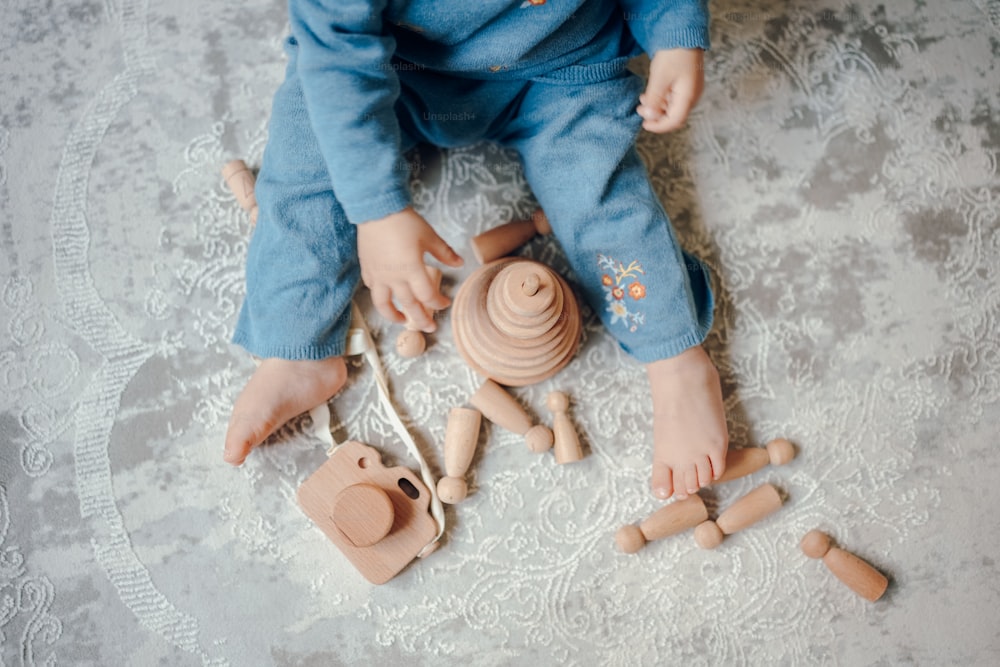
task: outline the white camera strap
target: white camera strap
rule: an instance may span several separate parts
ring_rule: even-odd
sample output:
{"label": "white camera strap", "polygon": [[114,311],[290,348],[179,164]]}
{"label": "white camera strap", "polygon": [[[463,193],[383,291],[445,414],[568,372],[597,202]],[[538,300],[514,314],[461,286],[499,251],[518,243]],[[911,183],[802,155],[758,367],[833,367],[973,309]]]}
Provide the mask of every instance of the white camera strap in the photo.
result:
{"label": "white camera strap", "polygon": [[[445,516],[442,504],[436,492],[436,483],[426,462],[414,440],[402,421],[392,401],[389,387],[388,378],[369,329],[359,308],[353,301],[351,307],[351,322],[349,327],[345,356],[363,355],[372,368],[381,404],[393,427],[411,454],[419,462],[421,479],[431,495],[429,509],[438,526],[437,535],[416,556],[423,557],[436,550],[438,541],[445,531]],[[310,411],[315,435],[329,446],[328,456],[340,445],[333,440],[330,424],[329,405],[325,402]]]}

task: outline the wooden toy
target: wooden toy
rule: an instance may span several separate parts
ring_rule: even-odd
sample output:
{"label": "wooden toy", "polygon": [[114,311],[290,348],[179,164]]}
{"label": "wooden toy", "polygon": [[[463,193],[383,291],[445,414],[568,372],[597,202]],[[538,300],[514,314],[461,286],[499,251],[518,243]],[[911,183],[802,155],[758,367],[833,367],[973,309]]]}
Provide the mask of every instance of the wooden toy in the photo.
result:
{"label": "wooden toy", "polygon": [[679,533],[699,525],[708,519],[708,513],[704,502],[699,495],[691,495],[683,500],[679,500],[662,507],[638,525],[627,525],[617,531],[615,538],[618,547],[622,552],[630,554],[638,551],[648,542]]}
{"label": "wooden toy", "polygon": [[467,496],[468,488],[464,477],[473,457],[480,430],[481,414],[478,410],[459,407],[451,408],[446,428],[444,447],[444,457],[447,476],[439,480],[436,489],[442,502],[453,504],[461,501]]}
{"label": "wooden toy", "polygon": [[553,445],[553,432],[544,425],[533,425],[531,418],[517,400],[496,383],[491,380],[486,380],[469,400],[486,418],[506,429],[524,436],[530,450],[539,453],[546,451]]}
{"label": "wooden toy", "polygon": [[771,465],[778,466],[786,464],[795,457],[795,446],[786,439],[776,439],[769,442],[765,448],[751,447],[730,450],[727,454],[726,467],[725,471],[721,477],[712,483],[722,483],[746,476],[761,469],[770,463]]}
{"label": "wooden toy", "polygon": [[471,240],[474,256],[481,265],[509,254],[515,249],[531,240],[536,234],[546,235],[552,232],[544,212],[540,209],[535,212],[530,220],[515,220],[489,230],[478,235]]}
{"label": "wooden toy", "polygon": [[255,225],[258,214],[258,208],[254,193],[255,177],[243,160],[236,159],[229,162],[222,168],[222,175],[227,186],[234,195],[238,203],[249,215],[251,224]]}
{"label": "wooden toy", "polygon": [[366,579],[375,584],[384,583],[396,575],[436,537],[438,527],[428,511],[431,495],[415,473],[403,467],[384,468],[378,450],[358,442],[349,440],[336,449],[327,461],[300,486],[297,493],[298,502],[307,516],[314,521]]}
{"label": "wooden toy", "polygon": [[578,435],[574,426],[568,417],[569,399],[567,395],[561,392],[554,391],[549,393],[546,400],[548,409],[553,412],[553,428],[555,461],[560,464],[578,461],[584,458]]}
{"label": "wooden toy", "polygon": [[[413,358],[421,355],[426,350],[426,340],[424,334],[412,322],[408,316],[405,328],[396,338],[395,345],[397,353],[406,358]],[[442,279],[442,271],[436,267],[426,266],[426,271],[435,289],[439,291]]]}
{"label": "wooden toy", "polygon": [[454,299],[451,316],[453,335],[458,350],[470,367],[485,377],[505,386],[522,386],[539,382],[555,374],[571,360],[579,345],[582,325],[579,307],[567,283],[551,269],[535,261],[515,258],[502,258],[479,268],[461,285]]}
{"label": "wooden toy", "polygon": [[881,598],[888,586],[888,578],[865,561],[853,554],[833,545],[830,536],[818,530],[811,530],[803,538],[799,547],[807,557],[822,560],[829,570],[839,579],[861,597],[873,602]]}
{"label": "wooden toy", "polygon": [[776,487],[770,484],[763,484],[735,502],[714,521],[705,521],[695,528],[694,536],[697,543],[702,549],[714,549],[722,543],[724,536],[733,534],[765,518],[780,508],[783,502],[782,496]]}

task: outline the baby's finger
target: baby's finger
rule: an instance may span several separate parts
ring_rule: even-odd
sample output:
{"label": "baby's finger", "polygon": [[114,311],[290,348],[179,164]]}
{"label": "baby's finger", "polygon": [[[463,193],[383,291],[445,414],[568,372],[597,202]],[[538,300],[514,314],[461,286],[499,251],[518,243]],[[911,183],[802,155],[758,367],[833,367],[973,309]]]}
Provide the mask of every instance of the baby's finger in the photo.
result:
{"label": "baby's finger", "polygon": [[427,309],[431,311],[441,310],[450,305],[450,299],[441,292],[439,287],[441,276],[440,271],[433,267],[426,267],[426,277],[424,280],[416,279],[411,282],[410,287],[415,298]]}
{"label": "baby's finger", "polygon": [[388,286],[384,285],[369,288],[373,304],[378,312],[384,317],[390,321],[398,323],[404,321],[405,317],[394,305],[392,299],[392,291]]}
{"label": "baby's finger", "polygon": [[401,285],[394,290],[393,298],[399,309],[405,314],[407,327],[429,333],[436,331],[436,325],[423,304],[414,295],[409,285]]}
{"label": "baby's finger", "polygon": [[461,267],[464,263],[463,258],[448,244],[439,236],[436,236],[435,240],[431,244],[427,250],[434,257],[446,265],[456,268]]}

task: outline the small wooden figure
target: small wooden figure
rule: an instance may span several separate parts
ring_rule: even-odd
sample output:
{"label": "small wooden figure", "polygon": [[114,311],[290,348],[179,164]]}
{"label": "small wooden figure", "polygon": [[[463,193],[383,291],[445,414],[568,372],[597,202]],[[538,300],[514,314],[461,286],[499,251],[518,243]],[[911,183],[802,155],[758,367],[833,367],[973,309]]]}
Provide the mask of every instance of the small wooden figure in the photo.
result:
{"label": "small wooden figure", "polygon": [[830,536],[818,530],[811,530],[803,538],[799,547],[808,558],[822,559],[827,568],[839,579],[861,597],[873,602],[881,598],[888,586],[888,578],[865,561],[853,554],[833,545]]}
{"label": "small wooden figure", "polygon": [[542,424],[534,425],[527,413],[514,397],[492,380],[486,380],[470,399],[470,403],[475,407],[488,419],[506,429],[524,436],[529,449],[537,453],[547,451],[553,445],[553,432]]}
{"label": "small wooden figure", "polygon": [[578,435],[574,426],[568,416],[569,400],[568,396],[563,392],[553,391],[548,394],[546,401],[548,409],[553,412],[553,423],[554,451],[556,462],[561,464],[579,461],[584,457]]}
{"label": "small wooden figure", "polygon": [[772,484],[763,484],[738,500],[718,517],[717,521],[705,521],[696,527],[694,535],[697,544],[704,549],[714,549],[722,543],[724,536],[733,534],[765,518],[780,508],[783,502],[781,494]]}
{"label": "small wooden figure", "polygon": [[[406,358],[414,358],[421,355],[426,350],[426,340],[424,334],[412,323],[411,319],[407,317],[405,328],[397,337],[395,343],[396,350],[399,355]],[[440,289],[442,278],[442,271],[436,267],[426,266],[427,274],[436,290]]]}
{"label": "small wooden figure", "polygon": [[545,235],[550,234],[551,230],[547,218],[542,210],[537,209],[530,220],[515,220],[491,229],[476,236],[471,241],[474,256],[480,264],[484,264],[509,254],[517,248],[531,240],[536,234]]}
{"label": "small wooden figure", "polygon": [[705,522],[709,518],[705,503],[699,495],[692,495],[662,507],[638,525],[627,525],[617,531],[615,538],[618,547],[622,552],[630,554],[638,551],[648,542],[676,534]]}
{"label": "small wooden figure", "polygon": [[776,466],[784,465],[795,457],[795,447],[791,442],[782,438],[769,441],[766,448],[752,447],[730,450],[727,454],[726,467],[725,471],[721,477],[712,483],[722,483],[746,476],[755,472],[770,464]]}
{"label": "small wooden figure", "polygon": [[438,494],[443,503],[454,504],[459,502],[467,496],[468,488],[464,478],[473,457],[480,430],[481,414],[478,410],[459,407],[455,407],[450,411],[446,428],[444,447],[445,468],[447,476],[439,480],[437,487]]}
{"label": "small wooden figure", "polygon": [[234,195],[238,203],[249,215],[251,224],[255,225],[258,214],[258,208],[254,193],[255,177],[243,160],[236,159],[229,162],[222,168],[222,175],[227,186]]}

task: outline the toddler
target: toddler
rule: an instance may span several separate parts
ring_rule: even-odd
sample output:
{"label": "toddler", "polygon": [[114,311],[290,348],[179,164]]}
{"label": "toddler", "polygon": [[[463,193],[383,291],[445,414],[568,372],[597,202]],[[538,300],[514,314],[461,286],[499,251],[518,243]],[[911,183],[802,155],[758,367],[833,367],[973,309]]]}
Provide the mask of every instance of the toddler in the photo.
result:
{"label": "toddler", "polygon": [[[686,497],[723,473],[728,440],[718,373],[701,345],[712,323],[713,300],[705,267],[682,251],[633,144],[640,129],[664,133],[681,127],[701,93],[703,52],[709,45],[707,5],[699,0],[290,0],[291,35],[285,46],[289,59],[285,79],[274,97],[268,140],[255,190],[260,214],[247,256],[247,292],[233,341],[264,360],[235,403],[226,438],[224,460],[237,465],[279,425],[336,394],[346,379],[344,352],[352,296],[360,280],[369,288],[376,310],[395,323],[407,316],[427,333],[435,329],[432,313],[450,304],[424,272],[427,253],[446,266],[461,267],[462,259],[411,206],[404,153],[421,141],[448,148],[489,139],[517,151],[525,176],[580,281],[579,290],[623,348],[646,367],[654,409],[651,490],[659,498]],[[625,65],[643,49],[652,57],[646,87]]]}

